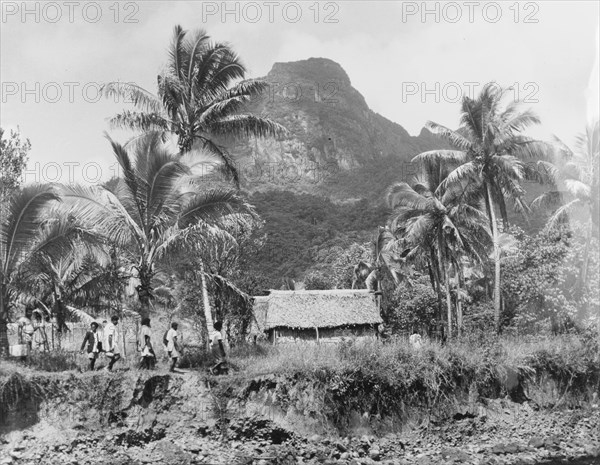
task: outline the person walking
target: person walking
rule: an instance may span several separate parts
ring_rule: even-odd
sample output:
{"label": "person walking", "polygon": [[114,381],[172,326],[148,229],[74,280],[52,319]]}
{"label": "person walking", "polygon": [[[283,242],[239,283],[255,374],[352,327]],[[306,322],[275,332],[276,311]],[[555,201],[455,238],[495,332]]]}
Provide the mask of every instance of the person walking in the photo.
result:
{"label": "person walking", "polygon": [[222,321],[216,321],[213,326],[214,330],[211,334],[210,338],[211,346],[211,351],[215,360],[216,360],[216,364],[210,368],[210,371],[213,375],[220,374],[222,370],[226,375],[228,371],[226,363],[226,356],[224,348],[222,334],[221,335],[222,325]]}
{"label": "person walking", "polygon": [[111,317],[111,323],[107,324],[104,330],[105,340],[105,354],[109,359],[109,364],[104,370],[111,371],[115,363],[121,358],[119,344],[119,331],[118,327],[119,317],[115,315]]}
{"label": "person walking", "polygon": [[23,359],[27,358],[31,355],[33,338],[35,329],[30,319],[26,317],[20,317],[18,320],[18,338],[19,344],[26,346],[26,353],[21,355]]}
{"label": "person walking", "polygon": [[98,357],[101,348],[100,337],[98,330],[99,324],[96,322],[92,322],[90,325],[90,329],[91,330],[87,331],[81,346],[80,351],[83,355],[84,349],[87,344],[87,351],[89,362],[89,367],[90,371],[94,371],[96,361]]}
{"label": "person walking", "polygon": [[171,360],[170,372],[175,372],[175,367],[177,363],[178,359],[180,355],[180,347],[178,339],[179,335],[177,330],[178,328],[178,323],[173,322],[165,337],[167,352]]}
{"label": "person walking", "polygon": [[138,342],[141,352],[141,361],[140,368],[149,370],[154,368],[156,357],[151,341],[151,335],[150,318],[142,318],[142,324],[140,332],[140,336]]}

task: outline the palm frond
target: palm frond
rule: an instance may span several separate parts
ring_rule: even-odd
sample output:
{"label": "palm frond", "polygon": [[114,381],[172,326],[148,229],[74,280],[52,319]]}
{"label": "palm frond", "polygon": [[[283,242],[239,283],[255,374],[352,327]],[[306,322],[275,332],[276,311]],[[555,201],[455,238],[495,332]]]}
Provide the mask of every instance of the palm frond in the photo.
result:
{"label": "palm frond", "polygon": [[138,240],[143,236],[143,232],[116,196],[104,188],[92,186],[66,185],[61,187],[61,192],[65,207],[68,213],[74,215],[85,226],[97,231],[115,243],[124,246],[129,244],[132,239]]}
{"label": "palm frond", "polygon": [[241,114],[227,116],[211,123],[208,130],[213,134],[224,137],[232,137],[237,138],[257,137],[261,138],[268,137],[281,137],[289,134],[288,130],[280,124],[269,119],[253,115]]}
{"label": "palm frond", "polygon": [[171,121],[165,118],[160,113],[143,113],[128,111],[124,111],[109,119],[109,124],[112,129],[126,129],[134,131],[149,131],[153,130],[166,131],[170,130],[172,125]]}
{"label": "palm frond", "polygon": [[28,254],[37,243],[42,215],[51,203],[61,201],[60,197],[54,189],[48,186],[33,186],[24,188],[9,198],[7,207],[0,220],[0,270],[3,276],[7,277],[12,271],[16,269],[24,254]]}
{"label": "palm frond", "polygon": [[160,114],[162,110],[160,103],[157,97],[141,87],[133,83],[117,82],[104,83],[100,88],[101,94],[108,99],[112,98],[116,101],[121,101],[130,102],[141,111],[145,113],[151,113]]}
{"label": "palm frond", "polygon": [[418,193],[408,184],[403,182],[392,184],[388,190],[387,199],[388,204],[392,209],[400,206],[405,207],[409,207],[413,209],[426,209],[429,205],[429,199]]}
{"label": "palm frond", "polygon": [[229,215],[244,214],[253,214],[253,209],[248,203],[233,190],[211,189],[211,190],[188,197],[180,212],[178,223],[181,228],[189,226],[201,221],[209,224],[218,223],[225,217]]}
{"label": "palm frond", "polygon": [[581,203],[581,200],[576,198],[577,199],[572,200],[559,208],[556,211],[550,218],[547,223],[546,229],[550,229],[554,227],[558,222],[564,221],[568,219],[568,214],[577,204]]}
{"label": "palm frond", "polygon": [[470,141],[457,132],[450,129],[444,126],[431,121],[428,121],[425,125],[425,127],[435,134],[439,135],[450,142],[456,148],[461,151],[467,151],[471,149],[472,145]]}
{"label": "palm frond", "polygon": [[416,156],[410,161],[418,163],[423,163],[440,162],[448,164],[457,163],[464,163],[467,159],[467,155],[464,151],[450,150],[433,150],[431,151],[423,152]]}
{"label": "palm frond", "polygon": [[83,310],[67,305],[66,308],[72,315],[79,319],[87,324],[91,324],[91,323],[96,321],[96,318],[91,315]]}

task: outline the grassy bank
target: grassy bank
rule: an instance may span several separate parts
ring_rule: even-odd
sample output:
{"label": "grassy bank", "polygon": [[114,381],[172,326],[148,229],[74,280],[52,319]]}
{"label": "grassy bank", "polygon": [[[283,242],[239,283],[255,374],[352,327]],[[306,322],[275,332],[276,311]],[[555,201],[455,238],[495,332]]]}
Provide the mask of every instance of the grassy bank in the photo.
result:
{"label": "grassy bank", "polygon": [[[312,392],[324,415],[341,427],[352,411],[371,418],[397,417],[401,419],[424,414],[442,415],[456,410],[457,406],[474,405],[487,399],[509,396],[516,401],[531,400],[543,409],[592,402],[600,391],[600,352],[595,334],[552,337],[518,338],[509,337],[494,338],[484,341],[457,340],[445,345],[427,340],[420,349],[412,348],[404,339],[394,339],[384,342],[348,342],[337,345],[322,344],[282,345],[278,346],[262,345],[238,347],[230,352],[231,377],[214,378],[214,382],[229,385],[235,380],[238,387],[229,393],[239,397],[252,391],[271,390],[283,410],[298,403],[303,391]],[[77,354],[60,352],[51,354],[38,354],[26,365],[0,361],[0,410],[9,410],[23,397],[44,397],[41,379],[86,376],[86,357]],[[196,349],[188,352],[183,361],[185,366],[202,373],[212,361],[208,355]],[[117,370],[137,370],[137,357],[118,363]],[[159,362],[160,372],[166,369],[166,362]]]}
{"label": "grassy bank", "polygon": [[402,418],[434,413],[439,416],[455,410],[458,405],[473,405],[485,399],[508,396],[515,401],[531,400],[542,408],[555,408],[562,404],[571,406],[592,401],[600,391],[600,356],[597,340],[593,335],[530,338],[497,338],[475,344],[469,341],[455,341],[445,345],[428,341],[419,349],[414,349],[404,340],[398,339],[387,342],[354,343],[350,342],[336,346],[330,345],[293,345],[251,349],[232,354],[232,361],[237,370],[249,378],[269,378],[275,375],[290,381],[277,387],[277,398],[289,399],[289,386],[299,383],[318,383],[324,395],[322,400],[329,418],[342,422],[347,420],[349,410],[374,418],[395,416]]}

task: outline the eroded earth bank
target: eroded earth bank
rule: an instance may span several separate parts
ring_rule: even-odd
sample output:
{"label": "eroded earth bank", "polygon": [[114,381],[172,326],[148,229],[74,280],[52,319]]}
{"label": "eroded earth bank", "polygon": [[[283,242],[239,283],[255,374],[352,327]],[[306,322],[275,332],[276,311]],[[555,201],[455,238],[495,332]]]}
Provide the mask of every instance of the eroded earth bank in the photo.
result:
{"label": "eroded earth bank", "polygon": [[[11,374],[2,378],[2,427],[0,439],[0,463],[5,464],[201,464],[371,464],[444,464],[449,463],[504,464],[563,463],[600,464],[600,414],[597,382],[575,388],[541,375],[526,382],[520,372],[508,370],[501,385],[483,388],[472,383],[459,392],[444,401],[414,398],[414,405],[392,401],[401,395],[358,376],[336,379],[327,374],[307,376],[270,375],[248,379],[239,376],[211,377],[197,373],[171,374],[156,372],[123,371],[114,373]],[[423,405],[438,405],[435,411],[425,411]]]}

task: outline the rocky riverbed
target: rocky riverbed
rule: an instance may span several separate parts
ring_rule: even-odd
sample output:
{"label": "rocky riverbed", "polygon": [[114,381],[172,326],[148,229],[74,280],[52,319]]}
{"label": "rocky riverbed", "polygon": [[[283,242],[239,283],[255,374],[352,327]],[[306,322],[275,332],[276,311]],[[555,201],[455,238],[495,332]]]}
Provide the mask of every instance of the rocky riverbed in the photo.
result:
{"label": "rocky riverbed", "polygon": [[561,389],[550,378],[529,387],[518,381],[492,398],[472,387],[439,404],[444,410],[429,411],[414,407],[394,412],[382,408],[375,413],[365,404],[345,409],[333,403],[327,385],[314,378],[282,375],[212,377],[198,372],[172,374],[162,371],[146,372],[124,370],[113,373],[22,373],[16,371],[0,380],[0,465],[76,465],[202,464],[243,465],[339,464],[503,464],[600,464],[600,410],[597,384],[587,385],[578,391]]}
{"label": "rocky riverbed", "polygon": [[175,428],[163,429],[157,424],[142,430],[117,423],[92,429],[87,424],[74,422],[67,427],[44,420],[23,430],[11,431],[0,438],[0,464],[72,465],[97,464],[126,465],[151,464],[221,464],[260,465],[317,464],[417,464],[421,465],[461,463],[470,464],[600,464],[600,411],[597,406],[574,410],[542,410],[529,403],[517,404],[505,399],[492,400],[476,414],[457,414],[440,422],[408,426],[403,432],[377,437],[370,435],[351,437],[314,435],[304,436],[280,427],[271,421],[257,417],[235,418],[224,429],[213,423],[202,426],[180,423]]}

